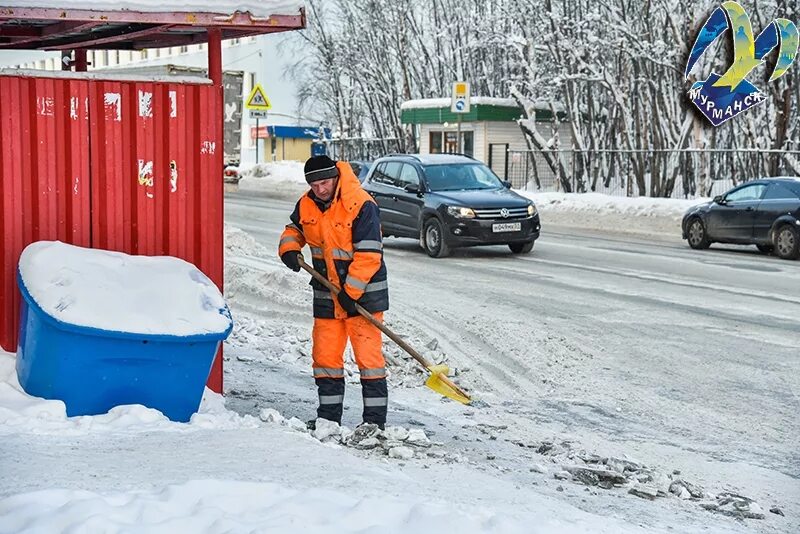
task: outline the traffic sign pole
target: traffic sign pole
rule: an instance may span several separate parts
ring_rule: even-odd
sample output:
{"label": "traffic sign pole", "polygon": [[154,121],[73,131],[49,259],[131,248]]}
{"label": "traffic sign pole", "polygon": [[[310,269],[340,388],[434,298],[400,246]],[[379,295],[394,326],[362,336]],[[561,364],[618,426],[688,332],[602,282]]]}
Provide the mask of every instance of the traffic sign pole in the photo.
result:
{"label": "traffic sign pole", "polygon": [[256,84],[252,89],[245,103],[245,107],[250,111],[250,119],[255,118],[256,130],[256,149],[255,154],[256,164],[260,163],[259,152],[260,135],[259,126],[259,119],[263,118],[267,119],[267,113],[272,107],[269,99],[260,84]]}
{"label": "traffic sign pole", "polygon": [[459,114],[457,120],[457,153],[461,154],[463,152],[462,149],[461,125],[462,120],[461,118],[461,114]]}
{"label": "traffic sign pole", "polygon": [[462,114],[470,112],[470,84],[465,82],[454,82],[452,86],[451,103],[451,112],[457,114],[457,151],[460,155],[463,151],[463,147],[461,130]]}

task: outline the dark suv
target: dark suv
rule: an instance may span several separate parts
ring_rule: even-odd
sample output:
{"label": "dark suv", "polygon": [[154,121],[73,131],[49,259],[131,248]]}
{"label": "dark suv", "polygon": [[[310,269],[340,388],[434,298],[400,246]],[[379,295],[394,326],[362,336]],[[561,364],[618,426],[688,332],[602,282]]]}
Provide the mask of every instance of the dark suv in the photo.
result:
{"label": "dark suv", "polygon": [[513,253],[530,253],[540,232],[540,220],[534,203],[510,190],[510,183],[501,181],[485,164],[466,156],[447,154],[428,155],[392,155],[375,160],[363,185],[379,205],[384,236],[419,238],[422,247],[433,257],[445,257],[452,247],[507,244]]}

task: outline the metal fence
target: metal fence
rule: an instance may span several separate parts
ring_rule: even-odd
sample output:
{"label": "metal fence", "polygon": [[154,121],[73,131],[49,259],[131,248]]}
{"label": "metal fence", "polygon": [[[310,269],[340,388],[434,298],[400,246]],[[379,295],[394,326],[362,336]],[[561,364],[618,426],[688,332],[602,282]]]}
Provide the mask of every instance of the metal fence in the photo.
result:
{"label": "metal fence", "polygon": [[770,176],[800,176],[800,151],[718,149],[714,150],[685,149],[681,150],[586,150],[530,151],[508,150],[506,178],[518,189],[570,192],[594,192],[622,196],[643,196],[685,198],[716,195],[740,183],[756,178]]}
{"label": "metal fence", "polygon": [[394,153],[402,153],[406,152],[406,140],[402,138],[337,138],[339,139],[326,140],[326,153],[332,158],[336,160],[360,160],[371,161],[387,154]]}

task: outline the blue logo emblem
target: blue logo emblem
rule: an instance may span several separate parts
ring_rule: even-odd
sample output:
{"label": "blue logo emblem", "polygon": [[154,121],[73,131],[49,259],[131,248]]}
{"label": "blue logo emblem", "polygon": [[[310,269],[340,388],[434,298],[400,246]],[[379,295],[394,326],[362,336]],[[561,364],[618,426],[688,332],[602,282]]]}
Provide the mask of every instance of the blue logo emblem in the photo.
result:
{"label": "blue logo emblem", "polygon": [[746,79],[752,70],[763,63],[767,54],[777,47],[779,51],[775,67],[769,81],[773,81],[785,74],[794,61],[800,41],[797,27],[791,20],[779,18],[773,21],[754,39],[750,17],[736,1],[727,1],[713,12],[702,28],[690,53],[685,72],[685,78],[711,44],[730,28],[734,44],[733,63],[723,75],[713,73],[704,81],[695,82],[689,92],[689,97],[695,105],[713,125],[717,126],[765,100],[766,95]]}

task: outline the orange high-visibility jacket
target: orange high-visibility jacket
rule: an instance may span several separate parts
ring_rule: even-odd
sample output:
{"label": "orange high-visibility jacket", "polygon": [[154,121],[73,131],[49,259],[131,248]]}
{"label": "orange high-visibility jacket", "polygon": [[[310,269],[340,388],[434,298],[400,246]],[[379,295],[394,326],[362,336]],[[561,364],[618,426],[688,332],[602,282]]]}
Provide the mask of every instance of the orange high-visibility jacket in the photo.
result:
{"label": "orange high-visibility jacket", "polygon": [[[366,310],[372,312],[388,310],[388,288],[386,268],[383,259],[381,228],[378,207],[368,193],[364,191],[348,163],[338,162],[339,182],[333,199],[328,206],[316,199],[311,190],[299,200],[280,239],[279,256],[290,250],[300,251],[306,243],[311,250],[313,267],[336,286],[342,288]],[[347,314],[326,287],[312,278],[311,283],[314,290],[314,318],[346,318]]]}

